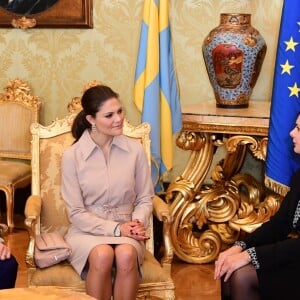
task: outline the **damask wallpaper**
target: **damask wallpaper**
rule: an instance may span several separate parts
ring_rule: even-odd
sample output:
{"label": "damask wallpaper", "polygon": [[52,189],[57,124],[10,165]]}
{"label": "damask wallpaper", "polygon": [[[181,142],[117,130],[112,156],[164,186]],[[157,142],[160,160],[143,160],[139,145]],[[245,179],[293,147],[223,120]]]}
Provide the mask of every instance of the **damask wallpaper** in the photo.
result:
{"label": "damask wallpaper", "polygon": [[[140,123],[140,115],[133,102],[133,89],[135,68],[143,6],[143,0],[94,0],[93,11],[94,29],[31,29],[27,30],[11,29],[0,29],[0,88],[4,87],[9,79],[19,78],[28,82],[32,88],[33,94],[38,96],[42,99],[41,124],[48,125],[53,120],[64,116],[67,112],[67,104],[72,97],[81,95],[82,88],[85,84],[94,79],[101,81],[116,90],[120,95],[125,107],[128,119],[134,124]],[[267,44],[268,49],[259,79],[253,92],[252,99],[265,100],[271,98],[273,72],[282,4],[282,0],[170,0],[170,19],[174,50],[174,57],[180,91],[180,96],[182,105],[195,103],[213,98],[213,92],[207,76],[201,49],[203,41],[208,32],[219,24],[219,15],[223,12],[240,12],[252,14],[252,24],[263,36]],[[176,148],[173,176],[179,175],[184,165],[184,154]]]}

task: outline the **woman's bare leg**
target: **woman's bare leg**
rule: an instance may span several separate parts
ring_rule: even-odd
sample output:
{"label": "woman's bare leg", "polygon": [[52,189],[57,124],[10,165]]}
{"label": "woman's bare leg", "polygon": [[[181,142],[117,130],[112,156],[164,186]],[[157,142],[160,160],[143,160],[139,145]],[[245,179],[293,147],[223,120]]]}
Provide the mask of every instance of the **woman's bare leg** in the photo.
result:
{"label": "woman's bare leg", "polygon": [[116,274],[114,286],[114,300],[135,300],[136,298],[138,288],[139,284],[137,254],[136,250],[133,246],[126,244],[122,244],[115,247],[116,270]]}
{"label": "woman's bare leg", "polygon": [[86,288],[87,294],[99,300],[110,300],[112,295],[112,269],[114,258],[114,249],[109,245],[99,245],[91,250],[88,260],[89,264],[89,269],[87,274],[86,283]]}

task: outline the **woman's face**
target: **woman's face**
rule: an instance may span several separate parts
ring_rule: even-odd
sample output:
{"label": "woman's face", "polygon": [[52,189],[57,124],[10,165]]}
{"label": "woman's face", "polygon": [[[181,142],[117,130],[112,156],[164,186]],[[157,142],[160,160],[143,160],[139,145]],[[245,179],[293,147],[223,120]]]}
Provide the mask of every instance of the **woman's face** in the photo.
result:
{"label": "woman's face", "polygon": [[119,99],[115,98],[111,98],[104,102],[102,106],[94,118],[88,114],[87,119],[91,124],[95,124],[98,133],[109,136],[114,136],[121,135],[123,131],[123,125],[124,115],[123,108]]}
{"label": "woman's face", "polygon": [[294,146],[294,152],[300,154],[300,116],[299,114],[296,120],[296,124],[294,128],[294,129],[291,130],[290,135],[292,137]]}

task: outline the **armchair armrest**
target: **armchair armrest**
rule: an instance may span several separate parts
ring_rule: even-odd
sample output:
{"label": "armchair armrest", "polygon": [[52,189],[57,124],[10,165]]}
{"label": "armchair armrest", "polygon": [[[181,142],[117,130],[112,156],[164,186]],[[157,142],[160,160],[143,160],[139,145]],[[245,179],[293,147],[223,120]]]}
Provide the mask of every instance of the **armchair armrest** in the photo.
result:
{"label": "armchair armrest", "polygon": [[170,233],[171,224],[173,223],[173,216],[170,215],[169,205],[162,200],[159,196],[155,195],[153,199],[153,213],[157,218],[159,221],[163,222],[163,236],[164,250],[164,254],[161,260],[162,267],[170,274],[171,272],[171,265],[174,255],[174,250],[171,242]]}
{"label": "armchair armrest", "polygon": [[35,267],[34,256],[35,237],[38,233],[37,230],[37,226],[36,226],[39,220],[41,210],[42,200],[41,202],[41,197],[36,195],[30,195],[26,202],[24,213],[25,211],[25,220],[24,222],[29,235],[29,242],[28,247],[26,252],[26,256],[25,260],[28,267]]}
{"label": "armchair armrest", "polygon": [[153,213],[157,218],[159,221],[164,222],[172,223],[173,221],[173,217],[170,215],[169,210],[169,205],[160,198],[159,196],[155,195],[153,199]]}
{"label": "armchair armrest", "polygon": [[25,217],[28,218],[32,217],[36,217],[36,218],[40,216],[42,202],[41,201],[41,197],[37,195],[30,195],[26,202],[25,209]]}

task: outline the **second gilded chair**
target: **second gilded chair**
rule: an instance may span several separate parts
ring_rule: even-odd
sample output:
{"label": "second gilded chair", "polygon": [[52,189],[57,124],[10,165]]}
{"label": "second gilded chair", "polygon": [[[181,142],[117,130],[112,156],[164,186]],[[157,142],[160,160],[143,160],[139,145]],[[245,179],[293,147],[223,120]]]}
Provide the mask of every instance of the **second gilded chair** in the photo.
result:
{"label": "second gilded chair", "polygon": [[30,125],[39,120],[39,112],[41,103],[38,97],[31,95],[31,90],[27,83],[20,79],[16,79],[8,82],[6,87],[4,93],[0,94],[0,189],[4,192],[6,200],[6,206],[7,224],[10,232],[14,227],[14,222],[13,218],[14,210],[14,198],[15,190],[19,188],[23,188],[31,184],[31,168],[30,164],[31,156],[31,140]]}

